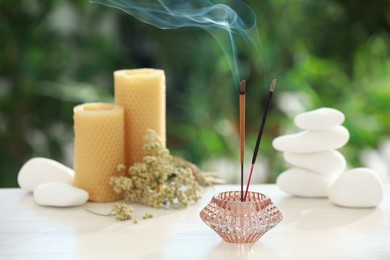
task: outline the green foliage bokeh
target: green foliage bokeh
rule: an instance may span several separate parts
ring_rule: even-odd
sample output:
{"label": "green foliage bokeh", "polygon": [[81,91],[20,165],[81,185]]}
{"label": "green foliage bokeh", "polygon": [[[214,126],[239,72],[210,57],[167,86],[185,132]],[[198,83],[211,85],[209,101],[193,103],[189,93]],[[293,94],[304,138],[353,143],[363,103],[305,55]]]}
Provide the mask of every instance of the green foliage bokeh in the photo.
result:
{"label": "green foliage bokeh", "polygon": [[[139,21],[118,10],[82,1],[19,1],[5,0],[0,2],[0,187],[17,187],[16,174],[26,160],[38,156],[52,158],[72,167],[73,107],[80,103],[98,101],[113,101],[113,71],[125,68],[151,67],[164,69],[167,77],[167,119],[168,147],[173,153],[200,165],[208,159],[221,157],[238,162],[237,93],[231,71],[224,53],[213,37],[201,30],[161,30]],[[255,50],[238,45],[240,64],[248,77],[247,114],[247,147],[249,152],[253,149],[269,83],[272,78],[278,78],[278,86],[263,138],[260,155],[266,158],[267,182],[273,182],[284,167],[281,157],[271,146],[272,139],[292,129],[292,110],[282,102],[281,96],[301,97],[303,109],[308,110],[323,106],[334,107],[344,112],[346,116],[345,126],[350,130],[351,136],[349,143],[342,151],[351,166],[361,165],[358,152],[367,147],[375,147],[390,135],[389,109],[390,91],[390,2],[385,0],[369,1],[335,0],[321,1],[299,0],[252,0],[247,2],[256,12],[262,45],[260,58]]]}

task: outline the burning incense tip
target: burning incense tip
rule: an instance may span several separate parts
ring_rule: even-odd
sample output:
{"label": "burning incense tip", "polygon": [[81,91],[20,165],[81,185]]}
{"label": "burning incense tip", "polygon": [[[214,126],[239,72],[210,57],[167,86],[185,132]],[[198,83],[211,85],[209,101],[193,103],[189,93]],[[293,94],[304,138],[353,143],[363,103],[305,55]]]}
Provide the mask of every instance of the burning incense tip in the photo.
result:
{"label": "burning incense tip", "polygon": [[244,80],[242,80],[240,84],[240,94],[245,94],[246,88],[246,81]]}
{"label": "burning incense tip", "polygon": [[271,84],[270,91],[273,92],[274,92],[276,85],[276,83],[277,79],[273,79]]}

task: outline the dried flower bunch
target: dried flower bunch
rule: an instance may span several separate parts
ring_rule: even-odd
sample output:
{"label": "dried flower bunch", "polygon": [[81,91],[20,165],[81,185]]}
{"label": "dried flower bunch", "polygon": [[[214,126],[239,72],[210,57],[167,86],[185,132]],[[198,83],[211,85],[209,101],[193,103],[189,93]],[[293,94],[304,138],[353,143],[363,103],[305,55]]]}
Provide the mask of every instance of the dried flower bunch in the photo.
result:
{"label": "dried flower bunch", "polygon": [[187,207],[189,203],[199,201],[201,189],[200,184],[209,184],[217,183],[220,181],[212,177],[204,177],[196,166],[182,159],[172,157],[169,152],[162,144],[158,135],[152,130],[148,129],[144,138],[144,149],[145,155],[143,162],[137,163],[130,167],[127,173],[125,165],[118,165],[118,171],[121,176],[112,176],[110,183],[116,192],[123,193],[126,201],[132,203],[138,203],[157,208],[178,208]]}

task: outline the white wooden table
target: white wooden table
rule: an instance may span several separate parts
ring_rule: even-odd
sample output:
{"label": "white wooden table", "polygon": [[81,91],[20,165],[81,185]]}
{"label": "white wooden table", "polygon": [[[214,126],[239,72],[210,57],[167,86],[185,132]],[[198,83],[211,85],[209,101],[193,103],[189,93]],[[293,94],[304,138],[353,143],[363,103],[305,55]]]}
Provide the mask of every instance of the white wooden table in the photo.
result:
{"label": "white wooden table", "polygon": [[[83,207],[61,208],[42,207],[35,204],[31,195],[19,189],[0,189],[0,259],[173,259],[270,259],[390,259],[390,185],[385,186],[385,199],[378,208],[362,209],[351,209],[335,206],[326,199],[307,199],[291,197],[273,185],[253,185],[252,190],[264,193],[271,198],[281,211],[284,218],[280,224],[266,234],[255,244],[230,244],[225,242],[199,218],[199,212],[210,200],[212,195],[220,191],[237,190],[239,186],[218,186],[205,189],[202,201],[183,210],[160,210],[134,205],[136,218],[140,219],[140,224],[135,224],[131,221],[118,221],[111,217],[104,217],[91,214],[83,209],[86,207],[97,212],[106,213],[110,211],[114,203],[88,203]],[[141,221],[142,215],[146,212],[155,214],[155,218]]]}

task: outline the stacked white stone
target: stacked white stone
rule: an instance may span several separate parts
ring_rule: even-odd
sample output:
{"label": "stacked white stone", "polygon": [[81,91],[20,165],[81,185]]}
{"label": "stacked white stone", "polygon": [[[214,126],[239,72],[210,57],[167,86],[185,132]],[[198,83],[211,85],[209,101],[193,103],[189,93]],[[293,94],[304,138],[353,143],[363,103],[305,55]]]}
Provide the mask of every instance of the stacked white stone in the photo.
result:
{"label": "stacked white stone", "polygon": [[279,175],[276,182],[279,187],[286,192],[296,196],[307,197],[328,197],[329,189],[334,182],[346,168],[346,161],[343,155],[337,151],[347,143],[349,139],[349,132],[345,127],[341,125],[345,119],[344,114],[336,109],[324,107],[297,115],[294,120],[295,125],[304,130],[298,133],[286,135],[278,137],[273,140],[273,147],[277,150],[284,152],[284,159],[294,166]]}

